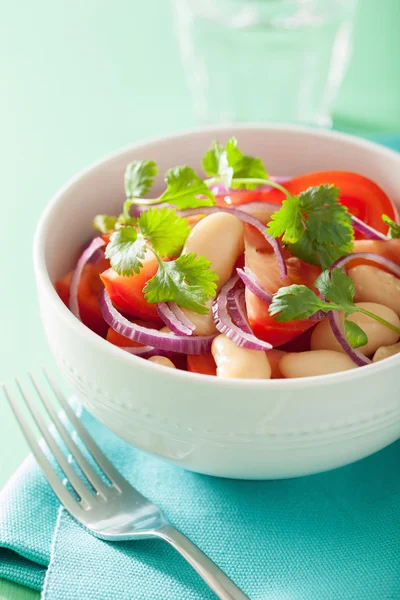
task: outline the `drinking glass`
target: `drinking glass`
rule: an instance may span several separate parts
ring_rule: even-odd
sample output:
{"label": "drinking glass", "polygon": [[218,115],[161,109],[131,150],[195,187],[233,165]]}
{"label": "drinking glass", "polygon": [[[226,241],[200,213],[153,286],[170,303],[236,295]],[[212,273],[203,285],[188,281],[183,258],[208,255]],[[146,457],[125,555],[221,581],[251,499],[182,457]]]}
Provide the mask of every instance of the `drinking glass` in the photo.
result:
{"label": "drinking glass", "polygon": [[203,124],[209,123],[278,121],[330,126],[332,105],[336,96],[351,56],[351,42],[356,0],[173,0],[176,26],[184,66],[198,121]]}

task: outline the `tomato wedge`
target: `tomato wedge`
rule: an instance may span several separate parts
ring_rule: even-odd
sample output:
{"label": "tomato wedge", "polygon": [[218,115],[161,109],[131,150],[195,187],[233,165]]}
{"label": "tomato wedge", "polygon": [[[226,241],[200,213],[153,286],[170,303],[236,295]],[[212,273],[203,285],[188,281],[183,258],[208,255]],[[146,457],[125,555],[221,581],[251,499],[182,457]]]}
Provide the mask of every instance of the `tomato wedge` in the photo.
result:
{"label": "tomato wedge", "polygon": [[216,365],[213,356],[210,354],[203,355],[187,355],[187,367],[188,371],[203,374],[209,375],[216,376]]}
{"label": "tomato wedge", "polygon": [[[98,299],[101,291],[104,287],[100,278],[100,273],[109,266],[109,261],[105,259],[96,264],[86,264],[82,273],[78,293],[78,300],[82,322],[93,331],[103,337],[106,335],[108,327],[103,318],[101,312]],[[70,272],[55,283],[55,288],[62,301],[68,308],[69,302],[69,292],[72,272]]]}
{"label": "tomato wedge", "polygon": [[[387,227],[382,220],[382,214],[386,214],[396,221],[396,211],[388,196],[376,183],[365,177],[355,173],[343,171],[323,171],[303,175],[285,182],[284,187],[293,195],[298,194],[310,187],[325,184],[332,184],[340,189],[340,202],[349,208],[349,212],[382,233],[387,233]],[[285,196],[280,190],[272,189],[266,193],[265,201],[273,203],[282,202]],[[356,239],[362,239],[362,235],[356,232]]]}
{"label": "tomato wedge", "polygon": [[[283,282],[280,278],[279,268],[274,254],[271,247],[259,231],[246,224],[245,229],[245,264],[256,276],[265,290],[275,293],[280,287],[295,284],[303,284],[312,288],[314,282],[322,270],[318,267],[309,265],[294,257],[287,258],[288,275]],[[286,322],[278,322],[268,313],[268,305],[246,289],[246,304],[249,321],[255,335],[261,339],[269,342],[274,346],[279,346],[296,338],[316,323],[308,320],[298,320]]]}
{"label": "tomato wedge", "polygon": [[101,274],[101,278],[114,305],[121,311],[130,316],[146,319],[154,321],[158,324],[162,323],[158,315],[156,305],[147,303],[143,291],[143,289],[147,281],[154,276],[158,268],[157,260],[151,254],[144,258],[142,270],[138,273],[128,277],[119,275],[111,268]]}

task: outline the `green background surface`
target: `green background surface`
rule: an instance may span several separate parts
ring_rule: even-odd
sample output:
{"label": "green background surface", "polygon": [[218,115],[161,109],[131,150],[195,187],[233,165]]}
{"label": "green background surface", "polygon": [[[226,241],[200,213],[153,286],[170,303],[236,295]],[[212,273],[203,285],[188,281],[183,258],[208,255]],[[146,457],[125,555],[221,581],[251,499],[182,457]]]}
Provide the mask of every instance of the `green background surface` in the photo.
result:
{"label": "green background surface", "polygon": [[[0,381],[9,381],[16,375],[51,361],[39,320],[31,261],[32,238],[36,222],[45,205],[60,185],[85,165],[113,150],[146,137],[183,129],[195,125],[190,99],[185,83],[173,27],[171,6],[167,0],[115,0],[111,3],[104,0],[26,0],[1,3],[0,34],[0,148],[2,233],[0,237],[0,253],[2,258],[0,298]],[[400,131],[400,0],[361,0],[356,28],[354,57],[335,108],[335,124],[338,128],[365,135]],[[27,452],[27,448],[4,400],[0,395],[0,490]],[[15,585],[0,582],[0,598],[33,598],[38,596]]]}

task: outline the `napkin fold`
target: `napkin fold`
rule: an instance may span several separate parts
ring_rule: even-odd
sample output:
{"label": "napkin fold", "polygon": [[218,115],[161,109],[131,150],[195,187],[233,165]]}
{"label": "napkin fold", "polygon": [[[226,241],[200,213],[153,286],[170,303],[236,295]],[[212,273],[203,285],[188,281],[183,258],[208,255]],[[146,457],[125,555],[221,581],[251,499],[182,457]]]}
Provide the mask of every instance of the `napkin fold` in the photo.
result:
{"label": "napkin fold", "polygon": [[[112,462],[137,489],[161,507],[169,519],[211,557],[252,599],[351,600],[384,600],[400,598],[400,441],[372,456],[349,466],[326,473],[297,479],[265,482],[226,480],[195,474],[167,464],[129,446],[83,411],[82,420]],[[117,598],[121,600],[210,600],[214,597],[198,576],[174,550],[161,541],[151,540],[111,543],[94,538],[79,526],[59,504],[33,458],[28,458],[0,495],[0,576],[36,589],[43,589],[44,600],[104,600]]]}

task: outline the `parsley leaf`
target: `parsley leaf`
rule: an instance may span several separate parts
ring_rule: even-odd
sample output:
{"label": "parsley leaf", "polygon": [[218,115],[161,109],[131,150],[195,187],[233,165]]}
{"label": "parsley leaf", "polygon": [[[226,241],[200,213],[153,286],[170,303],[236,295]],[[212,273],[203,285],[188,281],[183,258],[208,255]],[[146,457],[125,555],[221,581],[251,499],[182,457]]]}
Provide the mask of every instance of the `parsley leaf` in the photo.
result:
{"label": "parsley leaf", "polygon": [[288,246],[291,253],[306,262],[328,268],[338,258],[352,251],[353,245],[354,233],[351,222],[351,216],[346,207],[339,203],[339,189],[331,185],[323,185],[316,187],[311,187],[297,196],[288,197],[283,203],[281,209],[273,214],[267,228],[267,233],[273,237],[281,237],[284,244]]}
{"label": "parsley leaf", "polygon": [[142,213],[138,221],[139,228],[143,236],[160,256],[165,256],[172,257],[180,252],[190,231],[190,227],[187,220],[177,215],[175,210],[167,207],[159,209],[154,208]]}
{"label": "parsley leaf", "polygon": [[[196,173],[191,167],[185,166],[180,166],[168,170],[165,176],[165,180],[167,184],[167,188],[157,201],[162,202],[172,203],[180,209],[195,208],[201,206],[212,206],[215,202],[213,194],[206,184]],[[196,196],[205,196],[205,198],[200,198]]]}
{"label": "parsley leaf", "polygon": [[308,318],[320,310],[329,311],[330,309],[326,307],[326,303],[317,297],[315,293],[309,288],[303,285],[293,285],[280,288],[274,295],[271,303],[269,306],[269,313],[275,316],[275,320],[284,322],[292,320],[304,319]]}
{"label": "parsley leaf", "polygon": [[96,215],[93,221],[93,229],[97,230],[103,234],[107,234],[112,232],[115,228],[118,219],[116,216],[112,216],[99,214],[100,215]]}
{"label": "parsley leaf", "polygon": [[382,215],[382,218],[383,222],[389,226],[389,238],[394,239],[400,238],[400,224],[398,224],[391,219],[386,215]]}
{"label": "parsley leaf", "polygon": [[123,227],[111,235],[110,241],[106,248],[105,256],[110,259],[111,266],[119,275],[129,276],[139,272],[143,265],[142,261],[144,258],[146,250],[146,243],[143,237],[139,235],[134,227]]}
{"label": "parsley leaf", "polygon": [[353,348],[358,348],[367,344],[368,342],[368,337],[366,333],[355,323],[347,319],[345,319],[343,324],[344,328],[345,335],[348,341]]}
{"label": "parsley leaf", "polygon": [[155,276],[147,282],[144,291],[146,299],[149,303],[166,302],[174,301],[180,306],[201,314],[207,314],[208,310],[204,305],[210,297],[214,296],[216,292],[216,282],[219,278],[214,271],[210,269],[211,263],[206,258],[197,256],[192,253],[180,256],[176,261],[164,262],[159,262],[159,268]]}
{"label": "parsley leaf", "polygon": [[124,181],[126,197],[131,198],[140,197],[149,192],[153,184],[158,171],[158,169],[155,162],[151,160],[144,160],[140,161],[132,161],[127,167],[125,173]]}
{"label": "parsley leaf", "polygon": [[238,148],[236,139],[233,137],[226,143],[225,148],[218,142],[214,141],[212,145],[203,158],[203,168],[206,174],[213,177],[219,177],[227,189],[234,187],[245,187],[250,189],[259,185],[251,182],[235,181],[244,179],[268,179],[268,175],[260,158],[253,157],[246,155]]}

